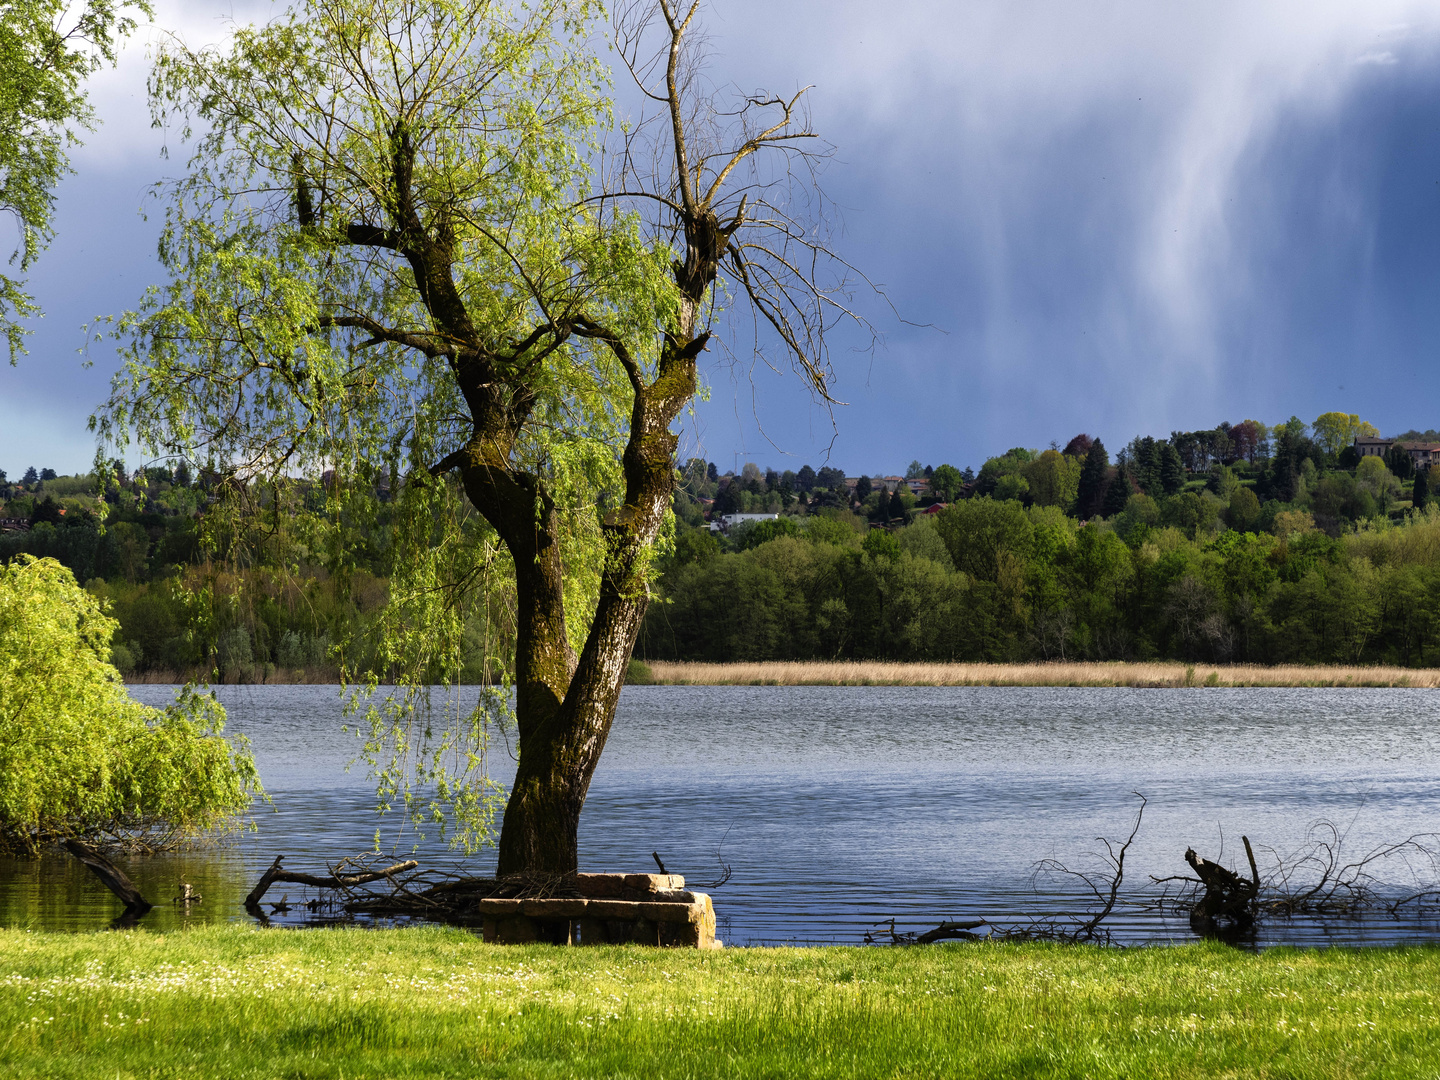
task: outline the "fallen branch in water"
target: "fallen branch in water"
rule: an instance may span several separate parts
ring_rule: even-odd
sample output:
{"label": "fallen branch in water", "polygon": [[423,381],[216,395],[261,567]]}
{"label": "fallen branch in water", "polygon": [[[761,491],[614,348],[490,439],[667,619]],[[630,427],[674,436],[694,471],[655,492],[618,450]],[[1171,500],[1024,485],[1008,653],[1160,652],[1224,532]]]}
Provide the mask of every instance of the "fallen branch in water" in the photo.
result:
{"label": "fallen branch in water", "polygon": [[[942,922],[933,929],[922,933],[910,931],[896,931],[896,921],[893,917],[886,923],[877,923],[872,925],[887,928],[881,932],[889,939],[886,944],[901,946],[933,943],[944,940],[980,940],[982,936],[972,931],[988,924],[984,919]],[[863,939],[866,944],[878,944],[883,939],[867,930]]]}
{"label": "fallen branch in water", "polygon": [[1089,852],[1088,856],[1099,861],[1099,868],[1087,870],[1074,869],[1057,859],[1046,859],[1037,864],[1033,881],[1046,875],[1080,881],[1100,906],[1088,912],[1050,914],[1033,918],[1029,923],[1005,927],[996,935],[1002,939],[1019,941],[1042,940],[1071,942],[1109,941],[1109,934],[1102,925],[1112,914],[1120,900],[1120,891],[1124,881],[1125,859],[1139,832],[1148,798],[1136,790],[1140,804],[1130,832],[1123,842],[1102,837],[1095,838],[1104,848],[1104,852]]}
{"label": "fallen branch in water", "polygon": [[[331,874],[325,877],[300,873],[289,873],[280,868],[284,855],[277,857],[244,901],[246,906],[258,904],[270,887],[276,883],[289,883],[329,889],[349,889],[382,880],[391,880],[394,876],[417,868],[419,864],[414,860],[406,860],[380,870],[361,872],[347,875],[339,873],[333,869]],[[346,859],[337,865],[342,866],[350,860]]]}
{"label": "fallen branch in water", "polygon": [[[1418,914],[1440,903],[1440,834],[1416,834],[1399,843],[1380,845],[1358,858],[1347,860],[1344,850],[1345,832],[1331,821],[1319,821],[1309,829],[1303,845],[1286,854],[1261,846],[1271,869],[1263,873],[1249,838],[1242,836],[1250,868],[1250,880],[1187,851],[1185,856],[1197,876],[1151,878],[1158,884],[1181,883],[1183,888],[1174,894],[1167,892],[1153,902],[1154,909],[1187,912],[1199,933],[1244,931],[1266,917],[1359,918],[1371,913],[1399,917],[1403,911]],[[1396,874],[1380,874],[1385,864],[1398,865],[1409,879],[1408,892],[1396,896]]]}
{"label": "fallen branch in water", "polygon": [[1193,849],[1187,848],[1184,857],[1206,889],[1204,894],[1191,910],[1191,925],[1204,934],[1219,928],[1245,929],[1254,924],[1260,880],[1253,849],[1247,836],[1242,836],[1251,871],[1251,877],[1248,881],[1217,863],[1200,857]]}
{"label": "fallen branch in water", "polygon": [[125,905],[127,915],[137,918],[153,908],[123,871],[93,847],[73,839],[68,839],[64,842],[66,848],[106,885]]}

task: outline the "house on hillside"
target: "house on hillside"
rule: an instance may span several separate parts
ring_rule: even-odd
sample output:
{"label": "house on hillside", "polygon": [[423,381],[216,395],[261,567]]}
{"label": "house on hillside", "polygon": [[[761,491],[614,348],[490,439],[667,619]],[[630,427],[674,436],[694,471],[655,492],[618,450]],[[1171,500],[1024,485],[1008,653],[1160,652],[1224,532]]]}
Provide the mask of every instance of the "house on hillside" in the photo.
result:
{"label": "house on hillside", "polygon": [[727,533],[736,526],[746,523],[778,519],[780,515],[776,513],[735,513],[723,515],[710,521],[708,527],[711,532]]}
{"label": "house on hillside", "polygon": [[1418,469],[1429,469],[1440,454],[1440,443],[1405,442],[1400,444],[1409,454],[1414,465]]}
{"label": "house on hillside", "polygon": [[1384,457],[1392,447],[1397,445],[1408,453],[1415,468],[1428,470],[1440,456],[1440,443],[1399,442],[1395,440],[1375,437],[1357,437],[1354,441],[1355,448],[1360,457],[1371,456]]}

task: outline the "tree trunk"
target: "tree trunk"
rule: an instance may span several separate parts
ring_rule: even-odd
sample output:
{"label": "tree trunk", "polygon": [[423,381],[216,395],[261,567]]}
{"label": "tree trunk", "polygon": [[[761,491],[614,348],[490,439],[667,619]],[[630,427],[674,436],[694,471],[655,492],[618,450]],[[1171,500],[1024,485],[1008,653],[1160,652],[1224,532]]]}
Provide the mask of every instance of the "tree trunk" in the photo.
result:
{"label": "tree trunk", "polygon": [[709,338],[703,335],[681,346],[672,339],[666,345],[655,381],[647,386],[636,377],[629,438],[623,459],[626,482],[626,503],[605,519],[602,529],[608,553],[594,620],[560,707],[545,718],[521,717],[519,763],[502,824],[497,873],[541,872],[568,873],[578,869],[578,823],[591,780],[609,734],[628,664],[649,601],[648,550],[660,531],[673,487],[676,439],[669,426],[693,394],[696,386],[696,357]]}

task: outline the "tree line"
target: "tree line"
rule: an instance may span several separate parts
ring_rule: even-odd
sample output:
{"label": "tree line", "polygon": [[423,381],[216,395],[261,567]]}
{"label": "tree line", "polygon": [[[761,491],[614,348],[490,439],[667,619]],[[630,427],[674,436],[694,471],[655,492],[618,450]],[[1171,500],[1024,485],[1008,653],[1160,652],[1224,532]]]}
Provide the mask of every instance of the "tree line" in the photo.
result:
{"label": "tree line", "polygon": [[[1315,424],[1243,425],[1132,440],[1111,460],[1101,440],[1079,435],[1060,450],[1011,449],[971,471],[942,465],[927,471],[954,489],[867,491],[830,466],[720,474],[714,464],[692,459],[676,473],[673,540],[661,558],[657,600],[645,618],[636,651],[642,658],[724,660],[833,658],[948,659],[1202,659],[1212,661],[1434,663],[1440,608],[1440,544],[1422,470],[1409,469],[1409,454],[1356,459],[1352,445],[1335,438],[1321,418]],[[62,478],[47,470],[0,488],[5,517],[29,517],[31,529],[0,534],[0,558],[50,555],[68,567],[118,618],[113,657],[124,672],[194,673],[247,682],[286,677],[328,680],[373,664],[394,568],[393,507],[380,480],[376,514],[348,524],[350,558],[342,572],[325,560],[326,494],[320,484],[249,493],[260,507],[285,505],[284,530],[267,532],[263,517],[234,516],[230,488],[216,471],[182,464],[134,471],[114,461],[97,474]],[[464,680],[500,678],[514,618],[514,580],[500,573],[487,600],[466,612],[459,646]],[[717,534],[708,523],[729,505],[780,516]],[[926,467],[911,462],[908,479],[926,479]]]}
{"label": "tree line", "polygon": [[[1440,516],[1429,501],[1427,470],[1416,470],[1403,446],[1382,456],[1358,455],[1354,441],[1375,431],[1351,414],[1325,414],[1310,426],[1294,418],[1272,428],[1254,421],[1131,441],[1112,460],[1101,440],[1082,435],[1044,452],[1017,448],[987,460],[960,497],[942,508],[934,491],[881,526],[873,496],[741,527],[724,537],[705,529],[687,505],[693,484],[677,494],[677,538],[638,647],[646,659],[733,660],[864,658],[905,660],[1186,659],[1218,662],[1434,664],[1440,632]],[[1431,441],[1435,432],[1409,432],[1399,440]]]}

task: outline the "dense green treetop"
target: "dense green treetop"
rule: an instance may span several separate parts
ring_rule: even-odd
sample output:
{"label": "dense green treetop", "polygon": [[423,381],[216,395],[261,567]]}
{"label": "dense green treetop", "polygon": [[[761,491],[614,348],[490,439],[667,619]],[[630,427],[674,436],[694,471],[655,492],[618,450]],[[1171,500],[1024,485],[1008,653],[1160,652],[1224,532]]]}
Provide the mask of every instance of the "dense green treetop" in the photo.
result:
{"label": "dense green treetop", "polygon": [[90,835],[119,839],[142,837],[152,847],[236,821],[260,786],[244,739],[232,744],[219,737],[225,714],[213,697],[186,691],[169,710],[148,708],[130,698],[109,658],[116,623],[60,563],[22,556],[0,568],[0,848],[32,852],[56,838]]}

